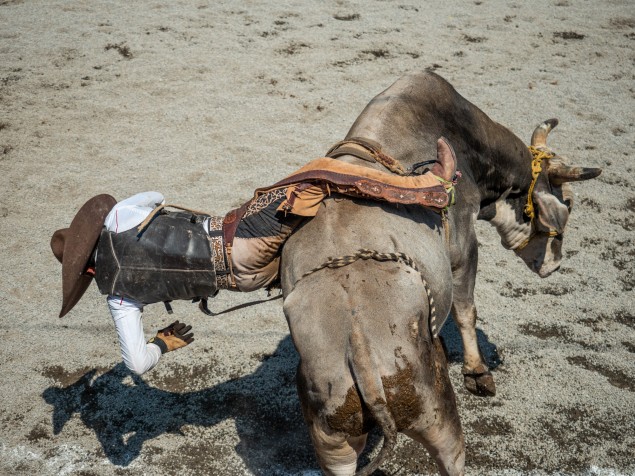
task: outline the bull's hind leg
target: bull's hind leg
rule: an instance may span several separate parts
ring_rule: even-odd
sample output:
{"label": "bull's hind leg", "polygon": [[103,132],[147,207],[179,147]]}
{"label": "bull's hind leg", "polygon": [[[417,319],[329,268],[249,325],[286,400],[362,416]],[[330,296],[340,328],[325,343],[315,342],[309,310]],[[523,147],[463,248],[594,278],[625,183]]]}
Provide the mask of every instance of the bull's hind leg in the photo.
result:
{"label": "bull's hind leg", "polygon": [[441,476],[464,476],[465,452],[464,441],[460,425],[457,427],[445,421],[440,421],[425,429],[414,428],[404,432],[405,434],[424,445],[436,462]]}
{"label": "bull's hind leg", "polygon": [[455,395],[449,379],[445,355],[439,339],[434,339],[434,346],[432,353],[434,364],[435,379],[433,392],[426,392],[428,400],[422,402],[425,410],[416,423],[403,433],[424,445],[436,462],[438,466],[440,474],[446,476],[460,476],[464,475],[465,453],[465,447],[464,438],[456,405]]}
{"label": "bull's hind leg", "polygon": [[[319,464],[324,474],[328,476],[351,476],[355,474],[358,457],[365,447],[367,435],[349,436],[344,432],[331,429],[325,430],[323,426],[325,422],[320,417],[321,410],[328,406],[329,398],[315,389],[320,386],[315,380],[306,377],[317,374],[308,370],[308,363],[304,367],[301,363],[298,367],[296,378],[298,393],[304,418],[309,430]],[[330,373],[321,371],[320,375],[328,376],[338,374],[337,368]],[[332,384],[327,383],[326,388],[331,392],[339,393],[333,390]],[[288,308],[293,301],[289,299],[287,303]],[[353,386],[352,379],[347,385]],[[309,404],[312,395],[313,405]],[[309,392],[310,387],[314,392]]]}
{"label": "bull's hind leg", "polygon": [[319,463],[325,475],[330,476],[351,476],[355,474],[358,456],[364,448],[366,441],[366,434],[356,437],[346,437],[341,433],[335,433],[330,435],[323,431],[319,424],[313,422],[310,426],[310,432],[315,448]]}

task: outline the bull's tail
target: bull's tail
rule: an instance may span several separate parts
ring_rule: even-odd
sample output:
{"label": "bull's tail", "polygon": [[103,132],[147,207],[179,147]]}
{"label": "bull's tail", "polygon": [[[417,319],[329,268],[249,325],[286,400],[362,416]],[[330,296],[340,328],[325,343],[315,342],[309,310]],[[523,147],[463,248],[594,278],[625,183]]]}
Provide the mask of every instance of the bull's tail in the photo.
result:
{"label": "bull's tail", "polygon": [[370,347],[365,340],[364,334],[357,328],[352,332],[350,340],[351,348],[351,369],[357,383],[362,400],[381,429],[384,437],[383,446],[377,455],[370,463],[355,474],[355,476],[367,476],[377,469],[380,465],[393,451],[397,437],[397,430],[395,421],[389,410],[381,378],[375,367],[371,364]]}

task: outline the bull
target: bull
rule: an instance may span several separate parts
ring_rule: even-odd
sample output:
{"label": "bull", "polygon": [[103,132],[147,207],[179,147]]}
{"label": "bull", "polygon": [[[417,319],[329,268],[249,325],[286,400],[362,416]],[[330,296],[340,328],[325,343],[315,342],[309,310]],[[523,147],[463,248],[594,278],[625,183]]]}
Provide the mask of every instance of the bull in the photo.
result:
{"label": "bull", "polygon": [[[445,137],[456,153],[461,178],[455,192],[455,203],[445,216],[418,206],[400,206],[358,198],[351,200],[334,195],[324,201],[316,217],[302,225],[289,239],[282,251],[281,279],[285,314],[299,358],[297,386],[304,416],[324,474],[340,476],[353,474],[372,425],[380,426],[385,440],[377,456],[357,474],[368,475],[378,467],[394,446],[399,431],[424,445],[444,475],[464,474],[465,445],[444,351],[430,318],[444,319],[452,311],[464,344],[464,379],[467,389],[479,395],[494,395],[495,383],[479,351],[475,328],[474,286],[477,267],[477,240],[474,225],[477,219],[487,220],[496,227],[504,247],[512,250],[541,278],[557,270],[561,261],[563,233],[573,204],[569,182],[597,177],[602,169],[572,167],[546,146],[547,135],[558,122],[553,118],[536,127],[529,148],[508,129],[493,121],[437,74],[427,72],[404,76],[372,100],[361,113],[346,136],[373,141],[412,173],[436,155],[442,163],[452,151],[439,137]],[[343,154],[338,160],[381,169],[382,165],[362,160],[354,154]],[[323,266],[340,255],[347,266],[335,267]]]}

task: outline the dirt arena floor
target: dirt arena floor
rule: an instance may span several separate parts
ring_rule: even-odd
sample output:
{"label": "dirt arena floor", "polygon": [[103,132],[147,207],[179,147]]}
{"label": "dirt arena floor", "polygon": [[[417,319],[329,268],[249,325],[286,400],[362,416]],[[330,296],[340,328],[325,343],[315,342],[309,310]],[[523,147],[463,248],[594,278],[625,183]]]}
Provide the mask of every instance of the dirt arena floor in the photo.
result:
{"label": "dirt arena floor", "polygon": [[[245,304],[270,299],[264,291],[247,294],[222,293],[211,305],[223,315],[208,318],[187,302],[175,302],[175,318],[192,322],[197,340],[188,348],[165,356],[157,368],[140,378],[129,374],[121,362],[114,328],[104,298],[93,285],[68,316],[60,320],[61,268],[48,247],[53,230],[69,225],[76,210],[91,196],[107,191],[119,200],[148,189],[162,192],[168,201],[220,215],[250,198],[254,188],[271,184],[319,155],[344,136],[367,102],[403,74],[427,69],[438,72],[488,115],[528,141],[533,128],[545,118],[561,119],[549,143],[576,164],[604,168],[600,178],[574,185],[576,201],[565,238],[565,259],[559,272],[542,281],[501,245],[494,229],[479,223],[480,267],[477,286],[478,332],[483,352],[493,369],[499,392],[495,398],[474,397],[462,387],[460,339],[451,321],[442,331],[449,348],[450,370],[467,444],[467,475],[575,475],[610,476],[635,474],[635,162],[635,8],[631,0],[444,1],[206,1],[0,0],[0,387],[0,473],[8,475],[319,475],[318,466],[301,416],[294,381],[297,359],[278,299],[251,306]],[[402,436],[395,453],[376,475],[435,475],[436,469],[424,449]],[[148,337],[172,319],[160,305],[148,306],[143,317]],[[376,451],[382,439],[374,433],[369,449]]]}

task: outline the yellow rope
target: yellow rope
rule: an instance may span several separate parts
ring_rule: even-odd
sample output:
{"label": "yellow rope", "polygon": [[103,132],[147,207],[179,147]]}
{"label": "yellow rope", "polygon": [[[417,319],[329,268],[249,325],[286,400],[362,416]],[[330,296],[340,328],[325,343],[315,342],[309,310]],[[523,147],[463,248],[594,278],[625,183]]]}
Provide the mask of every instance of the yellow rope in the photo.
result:
{"label": "yellow rope", "polygon": [[529,150],[533,156],[532,165],[532,181],[529,188],[527,203],[524,209],[525,214],[532,220],[535,218],[535,211],[533,201],[533,191],[539,176],[542,170],[542,160],[546,159],[550,159],[554,157],[554,154],[536,148],[532,146],[529,146]]}
{"label": "yellow rope", "polygon": [[[529,188],[527,203],[524,209],[524,213],[528,216],[533,224],[535,216],[535,211],[533,201],[533,192],[538,178],[542,170],[542,160],[554,158],[554,154],[531,146],[528,146],[529,150],[533,156],[532,165],[532,181]],[[513,250],[519,251],[526,247],[533,237],[537,235],[544,235],[550,237],[558,236],[559,234],[556,230],[552,230],[545,232],[536,231],[534,224],[530,236]]]}
{"label": "yellow rope", "polygon": [[449,196],[449,201],[446,210],[451,206],[455,204],[455,186],[459,177],[461,176],[459,171],[457,171],[457,175],[455,179],[456,180],[448,181],[436,175],[429,172],[435,179],[439,181],[441,185],[445,188]]}

